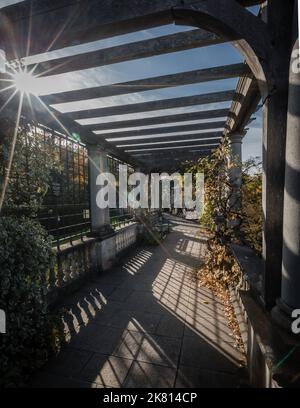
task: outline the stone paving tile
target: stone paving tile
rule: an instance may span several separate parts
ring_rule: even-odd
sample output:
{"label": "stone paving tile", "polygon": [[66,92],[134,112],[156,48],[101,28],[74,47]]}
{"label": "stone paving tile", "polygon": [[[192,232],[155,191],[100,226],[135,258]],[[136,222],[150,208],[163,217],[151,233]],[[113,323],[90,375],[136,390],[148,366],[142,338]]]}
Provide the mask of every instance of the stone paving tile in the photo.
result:
{"label": "stone paving tile", "polygon": [[179,339],[169,337],[153,335],[149,335],[149,333],[132,332],[132,331],[126,334],[112,353],[115,356],[161,365],[171,367],[176,366],[178,361],[181,343]]}
{"label": "stone paving tile", "polygon": [[123,330],[121,329],[106,326],[102,326],[94,323],[89,325],[85,328],[74,338],[70,344],[73,347],[80,349],[107,354],[111,354],[115,347],[118,343],[123,334]]}
{"label": "stone paving tile", "polygon": [[111,283],[106,283],[102,282],[98,277],[98,279],[94,281],[88,285],[83,287],[80,291],[80,294],[101,294],[105,297],[108,297],[115,289],[119,287],[120,283],[116,281]]}
{"label": "stone paving tile", "polygon": [[175,388],[192,388],[196,387],[203,388],[237,388],[239,385],[239,381],[236,375],[229,375],[231,374],[221,372],[204,370],[200,368],[191,367],[183,366],[179,366],[177,377],[175,385]]}
{"label": "stone paving tile", "polygon": [[42,371],[44,371],[50,374],[55,374],[64,376],[71,377],[80,372],[90,359],[92,356],[92,352],[84,350],[80,350],[72,348],[67,349],[63,349],[58,355],[45,365]]}
{"label": "stone paving tile", "polygon": [[124,382],[126,376],[132,364],[132,360],[120,358],[119,357],[109,356],[97,353],[92,357],[81,372],[76,376],[81,380],[100,385],[118,388],[122,386]]}
{"label": "stone paving tile", "polygon": [[124,384],[124,388],[172,388],[174,385],[175,377],[176,373],[176,369],[147,363],[139,362],[133,362],[130,370]]}
{"label": "stone paving tile", "polygon": [[148,292],[140,291],[136,291],[135,289],[128,298],[126,302],[128,306],[133,308],[136,310],[155,313],[160,313],[161,311],[161,307],[153,295]]}
{"label": "stone paving tile", "polygon": [[[161,318],[161,314],[158,314],[146,312],[138,312],[122,309],[117,310],[109,314],[109,317],[105,318],[105,325],[112,327],[134,331],[143,332],[154,333],[159,322]],[[99,318],[99,323],[102,324],[102,320],[103,319]]]}
{"label": "stone paving tile", "polygon": [[109,296],[108,298],[109,300],[113,300],[121,302],[125,302],[128,299],[132,292],[132,290],[131,290],[127,287],[118,286]]}
{"label": "stone paving tile", "polygon": [[171,337],[180,338],[183,336],[184,328],[184,323],[177,318],[172,316],[164,315],[160,321],[155,333],[158,335]]}
{"label": "stone paving tile", "polygon": [[170,296],[165,297],[167,298],[159,298],[159,301],[164,308],[174,315],[180,320],[184,320],[186,316],[188,304],[188,301],[185,301],[172,295]]}
{"label": "stone paving tile", "polygon": [[142,341],[137,355],[135,360],[171,367],[176,367],[178,361],[180,350],[181,343],[180,339],[169,337],[153,335],[151,336],[144,336]]}
{"label": "stone paving tile", "polygon": [[105,305],[104,305],[101,311],[95,316],[94,321],[100,324],[106,325],[110,325],[111,320],[113,316],[123,311],[127,311],[129,313],[133,314],[134,312],[134,307],[130,307],[126,302],[110,301]]}
{"label": "stone paving tile", "polygon": [[231,335],[230,329],[228,328],[227,324],[223,323],[217,319],[195,315],[196,316],[189,316],[187,313],[185,320],[187,326],[192,329],[190,332],[186,333],[186,336],[193,335],[194,333],[198,333],[202,336],[213,342],[221,342],[234,343],[234,339]]}
{"label": "stone paving tile", "polygon": [[[111,312],[110,316],[105,322],[106,325],[111,327],[123,329],[126,329],[132,319],[133,313],[132,311],[124,310],[120,309],[122,310],[115,310],[112,314]],[[101,318],[99,322],[101,325]]]}
{"label": "stone paving tile", "polygon": [[123,289],[128,291],[128,295],[133,290],[148,292],[152,293],[153,289],[153,284],[152,286],[153,280],[153,278],[150,279],[152,280],[146,281],[145,282],[144,277],[143,274],[141,280],[137,280],[135,279],[132,283],[132,280],[126,280],[123,284],[119,286],[119,289]]}
{"label": "stone paving tile", "polygon": [[162,314],[157,313],[145,312],[138,312],[134,313],[131,321],[128,327],[128,330],[134,331],[145,332],[150,334],[155,333],[156,330],[162,317]]}
{"label": "stone paving tile", "polygon": [[63,316],[68,344],[56,359],[52,359],[41,372],[37,386],[59,387],[174,387],[176,379],[176,387],[213,386],[238,386],[237,375],[242,355],[234,349],[233,344],[221,304],[208,289],[198,287],[193,279],[195,267],[199,267],[199,258],[205,251],[203,240],[197,236],[199,231],[196,225],[179,220],[162,245],[136,249],[123,260],[123,264],[91,280],[78,292],[66,298]]}
{"label": "stone paving tile", "polygon": [[112,352],[112,355],[119,357],[121,357],[131,359],[136,359],[137,356],[142,343],[145,336],[145,334],[140,332],[129,331],[124,334],[124,335],[119,341],[119,342]]}
{"label": "stone paving tile", "polygon": [[191,318],[195,317],[195,318],[203,318],[209,320],[214,321],[223,325],[224,327],[227,326],[227,320],[225,315],[224,310],[218,307],[208,300],[207,301],[203,296],[200,302],[195,303],[189,299],[187,310],[187,315]]}
{"label": "stone paving tile", "polygon": [[79,380],[75,378],[63,377],[64,376],[55,375],[47,373],[40,373],[37,378],[34,378],[30,386],[32,388],[97,388],[99,385],[95,384]]}
{"label": "stone paving tile", "polygon": [[196,335],[192,336],[194,337],[184,336],[183,341],[180,362],[181,365],[197,368],[205,369],[215,371],[221,371],[231,373],[235,373],[239,366],[238,361],[231,361],[229,356],[224,355],[221,347],[217,345],[212,345],[202,338]]}

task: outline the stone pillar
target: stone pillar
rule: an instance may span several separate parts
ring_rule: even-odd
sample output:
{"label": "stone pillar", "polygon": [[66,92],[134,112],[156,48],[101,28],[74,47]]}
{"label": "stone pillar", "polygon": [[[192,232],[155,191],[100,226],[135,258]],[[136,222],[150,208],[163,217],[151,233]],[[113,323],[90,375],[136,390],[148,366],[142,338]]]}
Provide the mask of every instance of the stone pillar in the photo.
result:
{"label": "stone pillar", "polygon": [[92,235],[97,236],[104,238],[113,234],[114,232],[110,224],[109,208],[102,209],[98,207],[96,201],[96,197],[100,187],[96,185],[96,180],[99,173],[108,171],[108,167],[107,156],[105,152],[96,145],[88,145],[89,165],[89,180],[90,202],[90,207],[91,227]]}
{"label": "stone pillar", "polygon": [[229,174],[233,191],[230,202],[231,208],[234,210],[239,211],[241,207],[241,196],[242,174],[242,169],[241,165],[242,161],[242,141],[244,136],[246,132],[236,132],[232,133],[229,133],[228,136],[230,143],[231,151],[231,155],[229,158],[229,167],[232,162],[235,163],[235,167],[230,169],[230,173]]}
{"label": "stone pillar", "polygon": [[266,23],[275,45],[268,61],[273,70],[268,73],[267,80],[268,84],[267,88],[262,90],[262,100],[264,101],[263,114],[263,190],[262,195],[264,220],[263,233],[263,291],[262,295],[265,307],[271,309],[280,295],[281,287],[282,239],[283,217],[283,202],[284,180],[286,124],[287,120],[289,63],[290,57],[292,26],[294,7],[294,1],[269,1],[266,10]]}
{"label": "stone pillar", "polygon": [[285,180],[284,193],[283,224],[282,274],[281,287],[281,297],[277,302],[277,306],[273,309],[272,314],[276,321],[287,328],[291,330],[291,312],[295,309],[300,309],[300,83],[299,62],[294,59],[299,57],[297,51],[299,49],[299,39],[297,39],[294,44],[290,70],[289,85],[289,95],[287,121],[286,148]]}

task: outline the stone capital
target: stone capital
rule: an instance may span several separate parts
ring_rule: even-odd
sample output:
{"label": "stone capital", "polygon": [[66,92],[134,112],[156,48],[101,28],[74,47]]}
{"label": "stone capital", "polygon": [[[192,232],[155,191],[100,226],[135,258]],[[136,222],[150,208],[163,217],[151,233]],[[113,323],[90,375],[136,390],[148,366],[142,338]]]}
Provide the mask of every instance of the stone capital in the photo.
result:
{"label": "stone capital", "polygon": [[230,141],[230,143],[242,143],[242,141],[246,133],[246,131],[242,131],[244,132],[236,132],[228,133],[228,135],[227,135]]}

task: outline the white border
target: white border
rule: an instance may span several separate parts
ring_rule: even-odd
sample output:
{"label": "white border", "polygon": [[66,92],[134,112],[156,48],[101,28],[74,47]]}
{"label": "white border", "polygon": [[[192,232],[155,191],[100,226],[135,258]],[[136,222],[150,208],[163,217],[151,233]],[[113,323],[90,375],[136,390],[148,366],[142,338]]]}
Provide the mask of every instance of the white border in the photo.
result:
{"label": "white border", "polygon": [[298,0],[298,37],[299,53],[299,63],[300,61],[300,0]]}

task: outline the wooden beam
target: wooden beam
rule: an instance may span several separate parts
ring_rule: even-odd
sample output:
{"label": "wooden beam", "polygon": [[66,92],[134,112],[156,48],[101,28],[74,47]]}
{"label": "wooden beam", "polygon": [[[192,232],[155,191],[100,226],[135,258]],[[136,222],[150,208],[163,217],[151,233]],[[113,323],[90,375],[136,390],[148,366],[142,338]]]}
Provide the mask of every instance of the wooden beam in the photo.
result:
{"label": "wooden beam", "polygon": [[[164,5],[160,0],[146,1],[131,0],[130,4],[122,0],[93,0],[89,1],[83,0],[74,1],[58,0],[36,0],[28,1],[2,11],[0,15],[0,36],[7,45],[6,51],[9,59],[15,58],[16,52],[19,57],[26,56],[28,37],[32,39],[30,47],[30,55],[42,53],[49,49],[54,50],[76,45],[95,41],[113,36],[124,34],[144,29],[172,23],[172,16],[171,7],[177,4],[177,0],[166,0]],[[152,12],[157,15],[153,18]]]}
{"label": "wooden beam", "polygon": [[[257,18],[238,4],[235,0],[221,0],[215,1],[197,0],[185,0],[183,4],[181,0],[133,0],[129,2],[122,0],[81,1],[53,0],[31,0],[12,7],[4,9],[1,13],[0,21],[1,33],[0,38],[8,45],[7,49],[8,55],[13,55],[16,49],[20,57],[26,55],[29,27],[31,28],[30,33],[30,55],[41,53],[50,48],[52,50],[93,41],[113,36],[180,21],[185,25],[189,24],[190,13],[184,17],[188,21],[183,21],[182,9],[189,9],[196,10],[204,22],[203,26],[210,31],[215,31],[223,24],[221,31],[222,36],[228,36],[229,40],[248,37],[252,32],[252,41],[254,45],[266,41],[265,33]],[[248,0],[241,0],[242,4],[248,4]],[[260,55],[264,58],[263,51]]]}
{"label": "wooden beam", "polygon": [[133,157],[137,159],[144,164],[142,165],[147,168],[149,167],[153,169],[154,168],[162,169],[168,173],[173,172],[174,167],[176,167],[181,163],[192,160],[196,160],[207,155],[211,154],[212,149],[204,149],[200,151],[185,151],[180,155],[175,154],[178,153],[169,151],[161,153],[155,152],[155,154],[151,154],[146,156],[142,154],[138,155],[133,155]]}
{"label": "wooden beam", "polygon": [[256,110],[261,98],[257,80],[253,76],[247,77],[242,76],[239,80],[237,85],[236,92],[239,95],[243,95],[243,102],[239,103],[233,100],[226,123],[225,133],[242,132],[249,122],[252,115]]}
{"label": "wooden beam", "polygon": [[[39,14],[45,14],[50,13],[54,10],[60,5],[61,8],[74,5],[80,2],[86,2],[86,0],[28,0],[24,0],[20,2],[10,5],[5,6],[0,10],[5,11],[6,16],[11,18],[14,21],[25,19],[29,19],[31,15],[32,16]],[[245,7],[248,7],[261,4],[265,2],[265,0],[236,0],[239,4]]]}
{"label": "wooden beam", "polygon": [[[7,15],[11,17],[15,21],[22,19],[29,19],[30,16],[34,16],[38,14],[44,14],[49,13],[54,10],[60,5],[61,8],[74,5],[80,2],[86,2],[86,0],[29,0],[24,0],[19,3],[17,3],[10,5],[4,6],[3,10],[5,9]],[[265,2],[265,0],[236,0],[239,4],[245,7],[248,7],[261,4]]]}
{"label": "wooden beam", "polygon": [[201,141],[201,139],[199,140],[185,141],[179,142],[181,143],[176,143],[176,145],[170,146],[156,147],[152,145],[146,146],[148,145],[132,147],[124,149],[125,152],[130,153],[138,151],[151,151],[170,150],[187,149],[199,147],[200,148],[204,147],[209,148],[207,147],[212,148],[218,145],[219,143],[219,139],[217,139],[213,142],[207,141]]}
{"label": "wooden beam", "polygon": [[133,152],[132,155],[133,158],[143,158],[143,160],[150,159],[148,160],[152,160],[155,158],[159,159],[161,158],[165,158],[170,160],[170,157],[180,158],[184,156],[187,156],[191,154],[197,154],[203,152],[210,151],[213,149],[209,147],[200,147],[202,146],[195,148],[191,147],[190,149],[186,150],[177,150],[173,151],[167,150],[158,151],[158,150],[154,151],[140,152]]}
{"label": "wooden beam", "polygon": [[[197,137],[198,138],[207,139],[211,139],[220,138],[223,136],[223,132],[204,132],[206,133],[201,133],[197,134],[193,133],[179,134],[175,134],[171,136],[158,136],[154,135],[150,138],[139,137],[134,139],[128,140],[108,140],[111,144],[117,145],[126,144],[126,145],[142,143],[153,142],[174,141],[182,139],[187,140]],[[98,136],[101,138],[101,135]]]}
{"label": "wooden beam", "polygon": [[[35,73],[44,76],[54,75],[92,68],[133,60],[186,50],[194,48],[201,47],[223,43],[224,41],[214,34],[201,29],[194,30],[173,34],[127,44],[111,47],[75,55],[42,62],[35,68]],[[34,68],[35,64],[27,66],[29,70]],[[23,61],[26,63],[26,59]]]}
{"label": "wooden beam", "polygon": [[238,0],[238,1],[242,6],[247,7],[258,5],[265,3],[266,0]]}
{"label": "wooden beam", "polygon": [[170,140],[166,139],[160,140],[162,141],[156,142],[152,141],[139,143],[138,140],[136,143],[118,142],[120,143],[116,146],[121,149],[125,149],[132,148],[132,149],[139,148],[143,149],[151,146],[154,147],[164,145],[172,145],[176,146],[187,145],[192,145],[196,143],[199,144],[209,145],[211,144],[213,145],[219,143],[221,139],[221,137],[217,138],[212,138],[208,140],[203,139],[200,135],[194,135],[194,138],[190,138],[181,140],[182,139],[176,140],[172,139]]}
{"label": "wooden beam", "polygon": [[131,113],[134,113],[173,108],[179,108],[189,106],[221,102],[232,100],[234,98],[239,98],[232,89],[231,91],[225,91],[206,94],[160,100],[131,104],[124,106],[123,105],[94,109],[66,113],[69,117],[77,120],[81,119],[94,118],[105,116],[119,115]]}
{"label": "wooden beam", "polygon": [[214,149],[209,148],[205,148],[201,149],[199,147],[195,150],[192,149],[180,151],[169,151],[171,150],[163,151],[133,153],[132,156],[136,159],[143,163],[143,167],[151,169],[160,169],[169,173],[173,172],[176,167],[181,163],[198,160],[199,158],[207,156],[211,154]]}
{"label": "wooden beam", "polygon": [[157,151],[151,152],[152,151],[146,152],[135,152],[130,155],[134,158],[139,158],[142,160],[152,160],[157,159],[164,158],[170,161],[170,157],[174,157],[178,158],[184,156],[190,155],[191,153],[193,154],[197,154],[199,149],[200,154],[202,152],[211,151],[211,148],[202,147],[198,147],[194,152],[192,147],[190,152],[190,150],[177,151],[173,152],[167,151],[160,151],[162,152]]}
{"label": "wooden beam", "polygon": [[184,153],[179,156],[170,151],[163,153],[158,154],[156,151],[155,154],[148,156],[133,156],[140,160],[139,161],[143,163],[143,166],[148,173],[153,172],[166,172],[170,174],[176,171],[178,171],[183,164],[190,161],[195,161],[200,158],[208,156],[212,153],[212,149],[204,149],[201,151],[184,151]]}
{"label": "wooden beam", "polygon": [[163,116],[147,117],[139,119],[130,120],[124,121],[119,121],[103,123],[88,125],[83,126],[90,129],[94,131],[115,130],[115,129],[119,130],[133,127],[146,126],[165,124],[171,123],[182,122],[197,120],[213,119],[221,117],[226,117],[229,116],[228,109],[218,109],[216,110],[208,110],[196,112],[189,112],[175,115],[177,114]]}
{"label": "wooden beam", "polygon": [[160,162],[164,160],[171,166],[173,160],[183,160],[190,159],[195,156],[206,155],[209,151],[209,153],[214,149],[208,148],[202,148],[198,147],[195,151],[191,147],[191,150],[176,151],[174,152],[168,150],[159,152],[160,151],[150,152],[138,152],[132,153],[132,157],[139,160],[139,161],[144,163],[147,162],[153,163],[155,162]]}
{"label": "wooden beam", "polygon": [[197,124],[193,124],[182,126],[172,126],[159,128],[155,128],[127,131],[120,132],[114,133],[110,133],[100,134],[100,136],[106,139],[116,139],[125,137],[146,136],[171,133],[175,132],[184,132],[205,130],[212,129],[219,129],[224,128],[225,122],[223,121],[219,121],[217,122],[209,122]]}
{"label": "wooden beam", "polygon": [[229,65],[190,71],[173,74],[154,77],[102,86],[77,90],[42,96],[43,101],[48,104],[55,104],[78,101],[125,94],[147,91],[155,89],[160,89],[174,87],[184,85],[220,80],[250,75],[251,72],[249,68],[246,64],[232,64],[234,65]]}
{"label": "wooden beam", "polygon": [[[97,144],[110,154],[125,162],[134,166],[139,164],[128,154],[117,148],[112,144],[103,139],[102,141],[93,133],[67,117],[62,115],[55,119],[55,115],[51,115],[51,110],[47,111],[47,108],[39,102],[37,98],[31,100],[32,108],[28,105],[26,98],[24,98],[22,112],[22,116],[29,121],[34,121],[58,132],[63,133],[71,137],[75,134],[78,135],[83,143]],[[2,109],[0,113],[0,118],[10,118],[15,121],[19,97],[17,94],[15,97],[5,109]],[[6,100],[0,92],[0,107],[4,104]]]}

